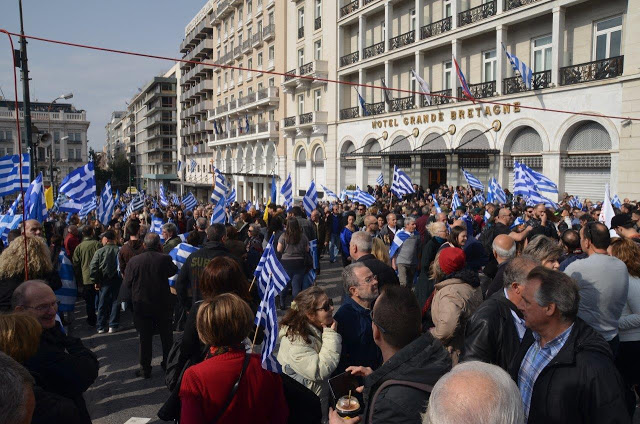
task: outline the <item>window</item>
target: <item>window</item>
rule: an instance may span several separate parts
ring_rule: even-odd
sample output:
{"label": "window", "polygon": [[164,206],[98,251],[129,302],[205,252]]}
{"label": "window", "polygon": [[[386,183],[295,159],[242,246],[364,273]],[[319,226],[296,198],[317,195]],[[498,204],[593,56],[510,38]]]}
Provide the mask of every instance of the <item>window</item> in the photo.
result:
{"label": "window", "polygon": [[238,47],[242,47],[243,41],[243,35],[241,32],[238,36]]}
{"label": "window", "polygon": [[55,160],[59,160],[61,159],[60,154],[60,150],[61,149],[57,148],[55,150]]}
{"label": "window", "polygon": [[261,82],[259,82],[257,86],[258,91],[262,90],[263,86],[263,83]]}
{"label": "window", "polygon": [[230,72],[230,81],[233,82],[234,80],[234,70],[233,68]]}
{"label": "window", "polygon": [[321,110],[321,89],[318,89],[314,91],[314,111],[318,112],[319,111]]}
{"label": "window", "polygon": [[532,40],[533,64],[533,72],[540,72],[552,69],[551,68],[552,52],[552,35],[542,37]]}
{"label": "window", "polygon": [[257,22],[257,34],[262,34],[263,30],[263,25],[262,20],[261,20]]}
{"label": "window", "polygon": [[443,64],[444,71],[443,80],[443,86],[445,90],[450,90],[451,88],[452,65],[452,61],[448,61]]}
{"label": "window", "polygon": [[275,58],[275,47],[272,45],[273,46],[269,46],[268,51],[268,57],[269,61],[273,61]]}
{"label": "window", "polygon": [[270,78],[268,81],[268,86],[270,87],[274,87],[275,85],[275,80],[274,78]]}
{"label": "window", "polygon": [[6,154],[9,155],[13,155],[13,147],[7,147],[6,150]]}
{"label": "window", "polygon": [[452,7],[451,0],[445,0],[444,5],[444,18],[447,18],[452,16]]}
{"label": "window", "polygon": [[321,18],[322,16],[322,0],[315,0],[315,18]]}
{"label": "window", "polygon": [[274,12],[270,12],[268,16],[268,23],[271,27],[271,25],[275,25],[275,19]]}
{"label": "window", "polygon": [[594,49],[594,54],[595,60],[600,60],[620,56],[621,50],[622,16],[619,16],[602,21],[596,23],[594,28],[595,34],[594,38],[595,42]]}
{"label": "window", "polygon": [[252,27],[248,27],[247,32],[247,41],[251,41],[252,39]]}
{"label": "window", "polygon": [[239,63],[238,76],[238,81],[241,81],[243,78],[243,63],[241,62]]}
{"label": "window", "polygon": [[298,50],[298,66],[303,66],[304,64],[304,49],[302,48]]}
{"label": "window", "polygon": [[496,53],[495,49],[490,51],[483,52],[483,82],[488,82],[496,80]]}
{"label": "window", "polygon": [[217,78],[217,82],[218,88],[221,88],[221,78],[219,75]]}
{"label": "window", "polygon": [[263,69],[262,68],[263,62],[263,54],[261,51],[257,56],[257,65],[259,70]]}
{"label": "window", "polygon": [[82,158],[81,149],[76,149],[76,159],[81,160]]}
{"label": "window", "polygon": [[247,12],[249,15],[249,17],[252,13],[252,0],[247,0]]}
{"label": "window", "polygon": [[304,94],[299,94],[298,97],[298,115],[302,115],[304,112]]}
{"label": "window", "polygon": [[239,26],[241,25],[244,14],[243,11],[243,7],[239,7],[238,10],[238,22]]}
{"label": "window", "polygon": [[55,144],[60,142],[60,131],[54,131],[53,136]]}
{"label": "window", "polygon": [[410,31],[415,31],[416,27],[416,13],[415,9],[411,9],[410,12]]}
{"label": "window", "polygon": [[321,40],[317,40],[314,44],[315,60],[321,60],[322,58],[322,44]]}
{"label": "window", "polygon": [[303,7],[299,9],[298,10],[298,29],[304,28],[304,7]]}
{"label": "window", "polygon": [[276,111],[272,110],[270,111],[269,112],[269,120],[271,121],[275,121],[275,112]]}
{"label": "window", "polygon": [[382,22],[381,20],[381,27],[380,25],[381,31],[381,35],[380,33],[381,39],[381,40],[383,43],[386,37],[386,24],[384,19]]}
{"label": "window", "polygon": [[69,149],[68,152],[68,159],[71,160],[75,159],[75,150],[73,149]]}

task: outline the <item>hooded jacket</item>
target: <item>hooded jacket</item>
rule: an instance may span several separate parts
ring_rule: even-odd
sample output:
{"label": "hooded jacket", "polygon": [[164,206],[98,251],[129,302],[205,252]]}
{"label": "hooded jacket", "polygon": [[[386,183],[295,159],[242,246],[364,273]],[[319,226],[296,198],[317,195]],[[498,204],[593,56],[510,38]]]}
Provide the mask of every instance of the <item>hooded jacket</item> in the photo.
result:
{"label": "hooded jacket", "polygon": [[[441,343],[433,338],[429,333],[425,333],[399,351],[389,359],[378,369],[365,378],[363,396],[365,407],[365,424],[370,413],[371,402],[379,388],[383,383],[389,380],[400,380],[425,384],[433,386],[439,378],[452,369],[451,360]],[[425,411],[429,395],[422,391],[411,387],[399,385],[392,385],[382,389],[378,395],[374,407],[373,414],[374,424],[389,424],[393,423],[412,424],[421,424],[421,414]]]}
{"label": "hooded jacket", "polygon": [[[624,383],[614,364],[612,353],[605,339],[578,317],[573,328],[564,345],[558,353],[540,373],[534,383],[528,420],[528,424],[541,423],[545,424],[598,423],[631,423],[626,407]],[[513,379],[517,382],[521,363],[533,342],[533,338],[522,344],[514,359],[510,372]]]}
{"label": "hooded jacket", "polygon": [[478,273],[466,268],[451,274],[444,280],[435,285],[435,293],[432,304],[432,318],[434,326],[431,330],[431,334],[445,345],[452,355],[453,363],[457,363],[459,354],[463,346],[465,329],[468,320],[483,301]]}

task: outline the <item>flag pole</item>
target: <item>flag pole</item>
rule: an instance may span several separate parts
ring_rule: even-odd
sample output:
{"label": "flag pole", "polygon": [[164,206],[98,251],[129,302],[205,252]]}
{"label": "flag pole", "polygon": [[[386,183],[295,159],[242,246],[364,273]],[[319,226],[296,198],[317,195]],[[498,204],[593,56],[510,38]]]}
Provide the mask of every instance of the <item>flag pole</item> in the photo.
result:
{"label": "flag pole", "polygon": [[257,336],[260,326],[257,324],[251,347],[251,351],[253,351],[254,347],[256,342]]}
{"label": "flag pole", "polygon": [[254,277],[251,283],[248,291],[251,292],[251,290],[255,282],[256,278],[255,274]]}

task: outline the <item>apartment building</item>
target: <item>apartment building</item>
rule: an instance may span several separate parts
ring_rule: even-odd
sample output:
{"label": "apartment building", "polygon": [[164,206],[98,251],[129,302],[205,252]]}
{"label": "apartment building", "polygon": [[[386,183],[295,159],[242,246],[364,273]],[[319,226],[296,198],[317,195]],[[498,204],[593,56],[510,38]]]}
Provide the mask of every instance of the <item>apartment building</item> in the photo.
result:
{"label": "apartment building", "polygon": [[[31,154],[32,166],[36,166],[37,172],[42,172],[44,185],[49,186],[53,177],[53,184],[57,184],[70,172],[87,163],[87,133],[90,123],[86,117],[86,111],[77,109],[70,103],[51,103],[31,102],[32,135],[34,143],[37,143],[36,151]],[[15,103],[0,98],[0,156],[18,154],[18,137],[15,125]],[[22,102],[18,102],[22,147],[23,154],[28,152],[26,133],[24,127],[24,108]],[[47,132],[53,137],[50,142],[44,143],[40,141],[40,137]],[[51,176],[50,167],[53,161],[53,176]]]}
{"label": "apartment building", "polygon": [[[365,86],[358,90],[366,105],[362,108],[355,88],[347,84],[337,87],[337,125],[334,156],[327,145],[327,156],[336,162],[335,172],[327,166],[328,187],[333,190],[352,185],[373,185],[380,172],[389,183],[395,164],[410,174],[413,181],[427,187],[463,184],[462,167],[486,182],[493,176],[506,188],[513,188],[513,160],[523,162],[559,183],[559,191],[602,201],[605,183],[611,183],[611,193],[639,197],[637,161],[640,157],[638,124],[595,115],[638,116],[640,96],[638,41],[640,30],[630,22],[639,18],[639,0],[410,0],[339,0],[337,6],[337,57],[327,66],[336,67],[338,80],[380,87],[385,83],[391,90],[387,99],[383,90]],[[512,69],[502,47],[533,68],[533,84],[529,89]],[[295,173],[302,182],[308,173],[307,152],[297,145],[293,152]],[[476,102],[464,99],[452,58],[456,59]],[[410,93],[418,90],[413,70],[430,85],[431,97]],[[526,107],[564,110],[588,115],[570,114],[532,109]],[[285,129],[307,121],[299,115],[296,121],[285,122]]]}
{"label": "apartment building", "polygon": [[124,150],[122,122],[127,113],[126,111],[115,111],[111,113],[111,118],[105,126],[106,138],[106,142],[104,148],[104,152],[107,156],[108,160],[112,161],[117,155],[124,154]]}
{"label": "apartment building", "polygon": [[320,199],[325,194],[319,185],[335,186],[336,161],[327,159],[337,157],[336,131],[338,86],[326,80],[337,80],[337,62],[336,47],[339,43],[336,30],[337,12],[336,1],[322,0],[291,0],[286,2],[288,7],[287,34],[287,73],[281,80],[281,85],[286,96],[288,114],[282,121],[282,131],[286,140],[287,168],[286,173],[291,172],[294,196],[299,197],[304,195],[312,180],[315,181]]}

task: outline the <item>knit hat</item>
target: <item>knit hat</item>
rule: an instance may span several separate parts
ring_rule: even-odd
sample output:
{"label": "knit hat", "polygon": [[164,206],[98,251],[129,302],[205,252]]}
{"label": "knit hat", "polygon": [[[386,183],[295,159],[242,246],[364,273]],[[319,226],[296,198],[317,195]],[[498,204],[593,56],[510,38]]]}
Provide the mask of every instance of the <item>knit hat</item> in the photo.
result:
{"label": "knit hat", "polygon": [[440,252],[439,257],[439,265],[442,271],[447,275],[453,273],[462,269],[465,265],[465,255],[462,249],[454,247],[447,247]]}

